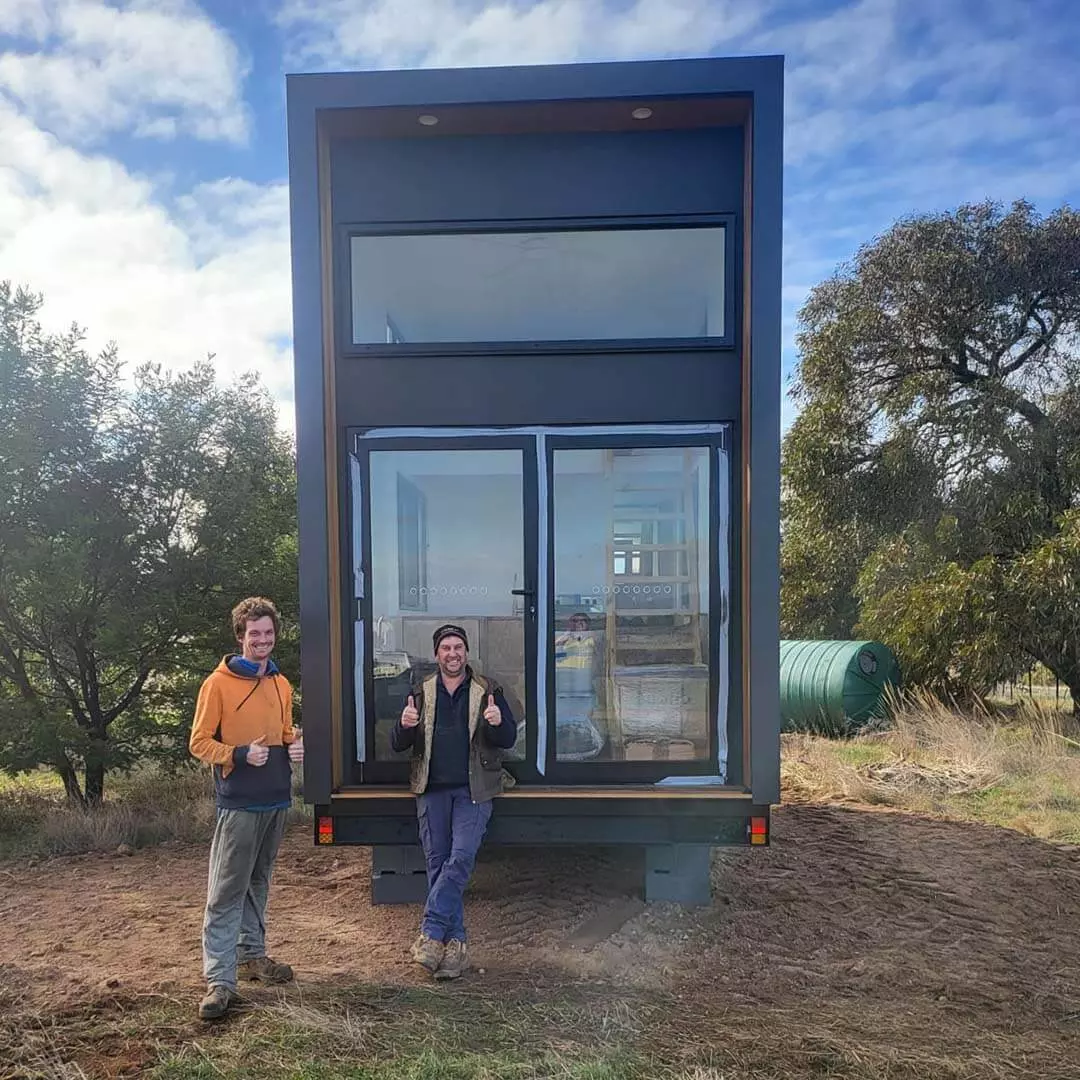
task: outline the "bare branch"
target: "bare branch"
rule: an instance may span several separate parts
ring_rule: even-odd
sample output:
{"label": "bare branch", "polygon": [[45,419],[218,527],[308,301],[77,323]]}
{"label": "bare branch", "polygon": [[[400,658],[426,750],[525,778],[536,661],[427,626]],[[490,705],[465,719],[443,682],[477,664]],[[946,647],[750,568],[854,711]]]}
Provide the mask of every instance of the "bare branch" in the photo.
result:
{"label": "bare branch", "polygon": [[69,684],[62,668],[56,660],[55,656],[43,653],[43,657],[53,679],[68,704],[74,718],[80,727],[88,729],[92,726],[81,701],[75,691]]}
{"label": "bare branch", "polygon": [[148,678],[151,673],[150,669],[143,669],[134,682],[113,707],[103,712],[102,717],[104,726],[108,726],[130,706],[140,695]]}
{"label": "bare branch", "polygon": [[1041,350],[1049,347],[1050,339],[1040,336],[1016,358],[1001,369],[1001,377],[1005,378],[1019,369]]}

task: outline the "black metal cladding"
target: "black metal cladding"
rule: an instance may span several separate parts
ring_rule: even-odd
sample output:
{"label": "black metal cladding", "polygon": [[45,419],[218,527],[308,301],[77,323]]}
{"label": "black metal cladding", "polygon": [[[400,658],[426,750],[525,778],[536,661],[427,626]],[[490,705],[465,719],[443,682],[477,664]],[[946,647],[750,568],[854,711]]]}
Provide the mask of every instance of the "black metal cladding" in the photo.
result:
{"label": "black metal cladding", "polygon": [[337,143],[330,150],[330,165],[335,184],[333,214],[334,226],[361,223],[545,220],[730,213],[742,210],[743,130],[735,127],[688,131],[592,132],[459,136],[425,139],[360,139]]}
{"label": "black metal cladding", "polygon": [[[719,128],[700,131],[608,132],[353,140],[330,147],[334,218],[338,410],[341,421],[358,426],[701,422],[737,419],[741,402],[737,349],[731,347],[739,328],[741,207],[743,179],[743,129]],[[655,379],[658,342],[625,340],[576,348],[570,343],[540,343],[542,351],[523,343],[415,350],[356,348],[351,343],[351,300],[348,243],[353,228],[379,226],[405,232],[471,225],[477,228],[529,228],[627,227],[689,222],[726,225],[729,317],[725,343],[668,342],[664,380]]]}

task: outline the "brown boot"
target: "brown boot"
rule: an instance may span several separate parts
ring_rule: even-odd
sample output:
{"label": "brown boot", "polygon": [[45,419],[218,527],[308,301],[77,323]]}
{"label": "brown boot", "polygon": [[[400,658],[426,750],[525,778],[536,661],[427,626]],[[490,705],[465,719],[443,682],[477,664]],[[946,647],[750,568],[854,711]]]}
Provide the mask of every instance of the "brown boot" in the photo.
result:
{"label": "brown boot", "polygon": [[421,933],[413,945],[411,951],[412,958],[429,972],[435,974],[444,957],[444,946],[443,942],[438,941]]}
{"label": "brown boot", "polygon": [[231,1006],[238,1001],[239,997],[235,991],[223,985],[211,985],[199,1005],[198,1014],[201,1020],[213,1020],[222,1018]]}
{"label": "brown boot", "polygon": [[468,968],[467,947],[464,941],[452,938],[446,945],[443,960],[434,974],[437,980],[457,979]]}
{"label": "brown boot", "polygon": [[263,956],[242,962],[238,966],[238,978],[268,984],[281,984],[291,982],[294,977],[293,969],[287,964],[277,963],[267,956]]}

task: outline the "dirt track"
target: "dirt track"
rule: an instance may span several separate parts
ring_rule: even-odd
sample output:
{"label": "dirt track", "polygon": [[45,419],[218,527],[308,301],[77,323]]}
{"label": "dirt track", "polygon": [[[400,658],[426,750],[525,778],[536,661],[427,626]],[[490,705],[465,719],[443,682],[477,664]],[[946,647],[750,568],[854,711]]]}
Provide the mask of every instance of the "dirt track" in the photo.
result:
{"label": "dirt track", "polygon": [[[840,1045],[896,1063],[896,1075],[969,1075],[962,1063],[991,1046],[1002,1076],[1080,1076],[1080,854],[1002,830],[871,810],[808,805],[778,810],[771,850],[727,850],[715,862],[715,904],[691,913],[664,906],[646,909],[592,948],[573,948],[570,935],[589,918],[626,902],[641,880],[635,857],[610,851],[486,852],[475,879],[468,910],[477,988],[578,981],[608,987],[612,997],[658,991],[684,1010],[690,1033],[679,1037],[722,1046],[803,1047],[805,1061],[828,1063]],[[88,856],[0,870],[0,976],[8,1006],[48,1013],[98,996],[109,979],[115,992],[196,999],[200,989],[198,940],[206,873],[206,849],[167,847],[126,857]],[[410,986],[424,981],[404,957],[417,921],[417,909],[369,905],[367,853],[357,849],[314,850],[306,831],[290,835],[278,864],[269,916],[271,953],[297,968],[300,988],[341,981]]]}

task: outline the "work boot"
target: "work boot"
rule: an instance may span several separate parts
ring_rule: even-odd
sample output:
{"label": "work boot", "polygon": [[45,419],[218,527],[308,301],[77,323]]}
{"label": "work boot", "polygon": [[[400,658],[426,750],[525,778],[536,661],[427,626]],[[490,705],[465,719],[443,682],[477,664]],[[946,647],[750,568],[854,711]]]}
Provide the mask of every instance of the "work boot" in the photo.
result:
{"label": "work boot", "polygon": [[464,941],[457,939],[451,939],[446,945],[443,960],[434,974],[436,979],[441,980],[457,979],[467,967],[467,947]]}
{"label": "work boot", "polygon": [[444,952],[444,943],[421,933],[413,945],[411,950],[412,958],[429,972],[435,974],[443,960]]}
{"label": "work boot", "polygon": [[200,1020],[212,1020],[222,1018],[231,1006],[239,1000],[239,996],[235,991],[224,985],[211,985],[200,1003],[198,1013]]}
{"label": "work boot", "polygon": [[242,962],[238,966],[238,978],[266,984],[281,984],[291,982],[294,977],[293,969],[287,964],[277,963],[267,956],[263,956]]}

